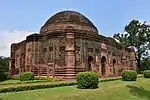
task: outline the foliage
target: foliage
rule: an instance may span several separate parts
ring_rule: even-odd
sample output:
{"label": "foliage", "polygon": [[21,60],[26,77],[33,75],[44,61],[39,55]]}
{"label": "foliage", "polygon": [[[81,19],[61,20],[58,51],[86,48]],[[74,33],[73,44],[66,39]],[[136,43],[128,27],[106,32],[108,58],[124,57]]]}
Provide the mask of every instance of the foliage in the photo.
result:
{"label": "foliage", "polygon": [[137,77],[137,75],[136,71],[132,70],[123,70],[121,74],[122,78],[122,80],[127,81],[136,81]]}
{"label": "foliage", "polygon": [[150,70],[146,70],[142,73],[144,74],[144,78],[150,78]]}
{"label": "foliage", "polygon": [[8,72],[9,64],[9,58],[8,57],[4,57],[0,56],[0,72]]}
{"label": "foliage", "polygon": [[0,73],[0,81],[5,81],[7,78],[7,73]]}
{"label": "foliage", "polygon": [[67,83],[63,82],[62,83],[48,84],[44,84],[32,85],[28,85],[15,87],[1,88],[0,89],[0,93],[13,92],[22,91],[33,90],[38,89],[51,88],[57,87],[68,86],[74,85],[77,83],[73,82],[65,82]]}
{"label": "foliage", "polygon": [[16,75],[18,76],[9,76],[8,80],[9,79],[14,80],[20,80],[20,76]]}
{"label": "foliage", "polygon": [[39,83],[52,82],[56,82],[64,80],[61,78],[34,78],[34,80],[22,81],[19,80],[18,77],[12,77],[10,78],[9,79],[2,82],[0,82],[0,85],[7,85],[20,84],[24,84],[35,83]]}
{"label": "foliage", "polygon": [[[99,81],[102,82],[107,82],[111,81],[122,80],[122,77],[118,77],[114,78],[105,78]],[[139,78],[143,77],[143,75],[139,75],[141,74],[137,75],[137,78]]]}
{"label": "foliage", "polygon": [[[34,80],[24,81],[20,81],[19,79],[17,80],[16,76],[14,80],[14,78],[9,78],[11,79],[1,82],[0,81],[0,85],[8,85],[19,84],[23,84],[27,83],[25,84],[30,83],[40,83],[43,82],[41,83],[46,82],[54,82],[63,81],[63,79],[61,78],[35,78]],[[112,81],[119,80],[123,79],[121,77],[117,77],[115,78],[105,78],[100,80],[99,82],[107,82]],[[137,76],[138,78],[143,77],[143,75],[139,75]]]}
{"label": "foliage", "polygon": [[143,74],[143,71],[140,71],[139,74]]}
{"label": "foliage", "polygon": [[94,72],[81,72],[77,75],[76,79],[77,83],[77,87],[83,89],[93,89],[99,87],[97,86],[98,84],[99,78],[97,74]]}
{"label": "foliage", "polygon": [[115,33],[113,37],[118,40],[120,41],[120,43],[128,47],[134,47],[136,51],[136,54],[135,52],[137,63],[139,72],[141,69],[141,63],[140,65],[142,57],[147,57],[148,55],[148,51],[150,46],[149,42],[150,36],[149,32],[150,34],[150,26],[145,23],[147,22],[142,23],[137,20],[132,20],[129,24],[125,26],[125,32],[127,33],[123,34],[119,34],[121,33],[116,34]]}
{"label": "foliage", "polygon": [[[26,86],[33,86],[33,85],[42,85],[44,88],[51,88],[51,87],[47,87],[45,85],[47,85],[47,84],[68,84],[68,82],[60,82],[58,83],[58,82],[52,82],[52,83],[43,83],[43,82],[47,82],[47,80],[45,78],[41,80],[41,79],[40,80],[30,80],[30,81],[23,81],[22,82],[18,80],[7,80],[7,81],[0,82],[1,88],[2,90],[0,90],[0,91],[3,91],[3,92],[5,91],[5,92],[25,91],[23,89],[19,89],[17,90],[17,87],[22,87],[25,88]],[[110,81],[117,81],[117,80],[121,80],[122,79],[121,77],[116,77],[116,78],[105,78],[105,79],[101,79],[99,82],[101,83],[103,83],[103,82],[108,82],[109,83]],[[69,82],[69,86],[76,85],[76,82]],[[143,75],[138,75],[138,78],[143,77]],[[62,85],[60,85],[56,87],[61,87]],[[30,84],[24,84],[24,83],[30,83]],[[16,85],[16,84],[21,84],[21,85]],[[9,91],[8,88],[11,90]],[[34,83],[34,84],[31,84],[31,83]],[[64,86],[67,86],[67,85],[64,85]],[[9,88],[9,85],[11,88]],[[36,89],[39,89],[39,88],[36,88]],[[40,82],[42,82],[41,84]],[[35,84],[36,82],[37,84]],[[106,85],[107,83],[105,83]],[[5,90],[7,88],[7,90]],[[11,88],[13,88],[13,90]],[[28,90],[30,90],[29,88]],[[54,86],[55,87],[56,85]],[[39,87],[39,86],[36,86]],[[27,89],[24,89],[27,90]],[[44,86],[43,85],[44,85]],[[14,89],[15,88],[15,89]]]}
{"label": "foliage", "polygon": [[39,80],[52,81],[52,82],[55,81],[62,81],[64,79],[62,78],[58,78],[56,77],[52,78],[42,77],[39,77],[35,78],[35,80]]}
{"label": "foliage", "polygon": [[41,89],[31,91],[19,92],[15,93],[15,92],[4,93],[0,93],[0,98],[3,100],[150,100],[150,85],[149,87],[150,79],[138,78],[137,81],[129,82],[127,82],[119,80],[111,82],[100,82],[99,85],[100,88],[99,88],[92,90],[86,89],[80,90],[82,89],[76,89],[76,86],[66,86],[53,88]]}
{"label": "foliage", "polygon": [[150,70],[150,58],[146,58],[142,60],[141,63],[141,71],[148,70]]}
{"label": "foliage", "polygon": [[0,55],[0,81],[3,81],[7,79],[7,75],[8,69],[9,58],[5,57],[1,57]]}
{"label": "foliage", "polygon": [[20,81],[23,81],[34,80],[34,73],[32,72],[22,72],[20,75]]}

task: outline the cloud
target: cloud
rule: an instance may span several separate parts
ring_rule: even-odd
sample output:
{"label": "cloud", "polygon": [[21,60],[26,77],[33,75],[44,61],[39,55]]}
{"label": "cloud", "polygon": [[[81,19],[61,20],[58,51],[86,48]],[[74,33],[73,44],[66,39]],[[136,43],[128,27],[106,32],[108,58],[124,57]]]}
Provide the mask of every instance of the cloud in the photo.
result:
{"label": "cloud", "polygon": [[36,33],[34,32],[25,31],[19,30],[16,30],[12,31],[4,31],[0,33],[0,56],[4,56],[9,57],[10,55],[10,47],[12,43],[16,43],[21,41],[24,40],[25,40],[26,36],[30,35],[31,34]]}

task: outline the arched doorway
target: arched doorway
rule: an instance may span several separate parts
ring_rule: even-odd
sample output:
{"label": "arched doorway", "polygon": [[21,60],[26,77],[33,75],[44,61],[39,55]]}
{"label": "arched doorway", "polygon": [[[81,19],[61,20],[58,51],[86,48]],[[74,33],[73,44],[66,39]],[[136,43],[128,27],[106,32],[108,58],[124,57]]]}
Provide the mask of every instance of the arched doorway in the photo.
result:
{"label": "arched doorway", "polygon": [[93,57],[91,56],[89,56],[88,59],[88,71],[91,71],[91,62],[93,61]]}
{"label": "arched doorway", "polygon": [[113,72],[115,76],[115,71],[116,61],[117,60],[113,59]]}
{"label": "arched doorway", "polygon": [[106,57],[104,55],[101,59],[101,68],[102,76],[105,76],[105,71],[106,61]]}

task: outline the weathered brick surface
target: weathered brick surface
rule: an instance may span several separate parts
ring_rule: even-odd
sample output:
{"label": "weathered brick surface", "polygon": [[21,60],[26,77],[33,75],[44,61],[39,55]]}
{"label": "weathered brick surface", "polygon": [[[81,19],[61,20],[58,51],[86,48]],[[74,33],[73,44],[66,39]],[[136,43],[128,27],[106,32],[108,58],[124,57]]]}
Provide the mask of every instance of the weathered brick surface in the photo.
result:
{"label": "weathered brick surface", "polygon": [[128,48],[121,45],[112,38],[103,36],[98,34],[97,28],[93,25],[91,21],[81,14],[77,12],[71,11],[63,11],[51,17],[42,27],[39,34],[35,33],[30,35],[23,41],[19,43],[13,44],[11,46],[11,58],[9,72],[10,75],[15,75],[25,71],[30,71],[34,72],[36,76],[59,77],[70,79],[74,78],[78,72],[85,71],[93,71],[97,73],[101,77],[118,76],[123,69],[136,69],[135,53],[133,48]]}

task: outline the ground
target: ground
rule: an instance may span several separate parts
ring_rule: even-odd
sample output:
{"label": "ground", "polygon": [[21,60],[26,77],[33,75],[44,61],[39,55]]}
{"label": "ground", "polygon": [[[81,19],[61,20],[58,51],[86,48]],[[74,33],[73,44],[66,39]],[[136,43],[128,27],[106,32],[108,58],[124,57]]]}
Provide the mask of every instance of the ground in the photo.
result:
{"label": "ground", "polygon": [[88,89],[83,90],[75,88],[77,87],[75,86],[62,87],[56,88],[44,89],[28,91],[19,92],[7,93],[1,93],[0,96],[1,100],[150,100],[150,79],[138,78],[138,80],[133,82],[126,82],[119,80],[108,82],[103,82],[99,83],[99,88],[90,90]]}

